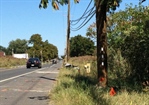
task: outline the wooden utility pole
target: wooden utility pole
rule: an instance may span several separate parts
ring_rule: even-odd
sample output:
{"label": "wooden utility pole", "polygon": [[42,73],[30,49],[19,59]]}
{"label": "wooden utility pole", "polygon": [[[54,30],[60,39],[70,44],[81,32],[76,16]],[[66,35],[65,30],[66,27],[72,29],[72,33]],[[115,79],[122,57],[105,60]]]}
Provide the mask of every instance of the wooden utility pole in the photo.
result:
{"label": "wooden utility pole", "polygon": [[107,24],[106,26],[107,21],[106,20],[107,4],[107,0],[96,0],[96,19],[97,35],[97,63],[98,77],[98,81],[100,86],[102,87],[106,87],[107,85],[107,32],[106,28]]}
{"label": "wooden utility pole", "polygon": [[66,62],[68,62],[70,54],[70,0],[68,0],[68,8],[67,21],[67,42],[66,55]]}

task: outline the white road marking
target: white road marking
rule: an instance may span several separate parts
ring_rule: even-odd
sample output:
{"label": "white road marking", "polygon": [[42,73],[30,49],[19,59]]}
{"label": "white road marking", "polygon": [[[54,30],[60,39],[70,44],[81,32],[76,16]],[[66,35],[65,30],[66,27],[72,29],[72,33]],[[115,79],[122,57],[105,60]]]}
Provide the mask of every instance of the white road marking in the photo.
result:
{"label": "white road marking", "polygon": [[51,67],[50,65],[50,68],[54,66],[53,64]]}
{"label": "white road marking", "polygon": [[11,89],[14,91],[19,91],[24,92],[22,91],[31,92],[47,92],[45,93],[50,92],[48,88],[48,90],[36,89],[38,90],[29,90],[17,89]]}
{"label": "white road marking", "polygon": [[47,71],[36,71],[36,73],[57,73],[59,72],[55,72]]}
{"label": "white road marking", "polygon": [[10,80],[20,77],[26,75],[30,74],[34,72],[36,72],[47,68],[43,68],[38,70],[37,70],[23,74],[9,78],[8,79],[0,80],[0,83]]}

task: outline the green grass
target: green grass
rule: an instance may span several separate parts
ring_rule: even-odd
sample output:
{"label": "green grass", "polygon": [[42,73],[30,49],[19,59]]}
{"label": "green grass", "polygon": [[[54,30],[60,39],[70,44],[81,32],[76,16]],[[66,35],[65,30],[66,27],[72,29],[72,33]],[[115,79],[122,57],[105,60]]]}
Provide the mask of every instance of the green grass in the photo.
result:
{"label": "green grass", "polygon": [[[71,58],[70,62],[80,67],[81,68],[80,73],[77,70],[71,69],[62,68],[60,71],[59,76],[57,79],[57,83],[56,83],[54,88],[50,93],[49,98],[50,96],[50,103],[54,105],[148,105],[149,101],[149,98],[148,91],[145,92],[141,91],[137,91],[137,87],[141,87],[136,85],[135,88],[133,85],[128,86],[126,81],[125,85],[123,82],[123,88],[118,91],[115,96],[110,96],[109,91],[110,91],[110,87],[105,88],[101,88],[97,86],[96,85],[97,81],[96,79],[97,75],[95,58],[93,57],[85,56],[87,57],[75,58]],[[91,64],[91,72],[90,74],[86,74],[84,69],[83,66],[88,62],[92,63]],[[124,81],[114,80],[112,74],[109,79],[109,83],[112,84],[118,84],[115,82],[122,82]]]}
{"label": "green grass", "polygon": [[76,71],[64,69],[61,69],[60,75],[58,79],[58,81],[55,88],[54,89],[51,94],[51,97],[50,98],[54,101],[55,105],[62,105],[62,102],[65,105],[70,105],[71,102],[71,105],[93,105],[95,104],[91,95],[90,94],[90,89],[91,87],[87,85],[86,85],[85,81],[81,81],[77,80],[76,76],[77,77],[79,78],[78,73],[77,75]]}
{"label": "green grass", "polygon": [[108,100],[111,100],[111,105],[149,105],[149,97],[148,93],[142,93],[144,92],[139,93],[135,91],[134,92],[130,92],[130,93],[126,91],[124,91],[122,92],[117,94],[116,96],[112,97],[107,97]]}

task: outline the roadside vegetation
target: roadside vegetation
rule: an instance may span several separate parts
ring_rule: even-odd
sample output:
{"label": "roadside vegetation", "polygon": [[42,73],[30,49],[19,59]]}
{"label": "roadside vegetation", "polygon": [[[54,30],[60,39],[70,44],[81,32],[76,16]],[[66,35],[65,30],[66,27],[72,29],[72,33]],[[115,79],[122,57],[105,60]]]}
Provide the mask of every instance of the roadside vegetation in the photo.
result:
{"label": "roadside vegetation", "polygon": [[0,68],[11,68],[23,65],[27,64],[26,63],[26,59],[21,59],[15,58],[11,56],[7,56],[7,58],[5,55],[4,57],[0,57]]}
{"label": "roadside vegetation", "polygon": [[[97,62],[96,56],[85,56],[87,54],[80,54],[79,50],[76,55],[71,51],[73,56],[70,58],[69,63],[77,66],[80,68],[80,72],[73,68],[65,68],[65,65],[61,70],[54,89],[50,92],[50,98],[55,105],[61,105],[62,103],[66,105],[148,105],[149,101],[149,60],[149,45],[148,47],[149,41],[149,16],[148,18],[149,12],[149,8],[139,5],[140,6],[135,6],[131,5],[127,5],[126,9],[124,11],[120,11],[113,14],[109,14],[107,18],[108,20],[107,34],[108,54],[108,84],[106,88],[102,88],[98,86],[97,75]],[[87,36],[91,38],[96,39],[97,35],[95,33],[96,29],[96,25],[92,24],[88,29]],[[88,75],[85,70],[84,65],[88,63],[92,64],[91,65],[91,71]],[[112,87],[113,87],[116,94],[110,95]],[[70,48],[70,50],[75,50]],[[97,55],[95,54],[91,53],[93,55]],[[81,45],[83,44],[78,44]],[[88,48],[83,48],[86,49]]]}
{"label": "roadside vegetation", "polygon": [[[141,85],[132,85],[130,81],[129,80],[128,82],[126,78],[117,78],[117,73],[110,70],[108,72],[109,76],[108,81],[109,82],[108,87],[104,88],[100,88],[96,83],[97,83],[97,74],[96,61],[96,57],[90,56],[83,56],[81,57],[74,57],[70,59],[70,63],[79,67],[80,67],[80,71],[74,68],[64,68],[66,67],[61,68],[60,73],[54,88],[51,92],[49,96],[50,98],[50,103],[54,103],[54,105],[62,105],[62,103],[66,105],[148,105],[149,101],[148,99],[149,97],[148,95],[149,91],[143,89]],[[91,72],[88,74],[84,68],[85,63],[90,63],[91,65]],[[116,90],[116,94],[112,96],[110,95],[110,91],[111,87],[115,87],[119,88]],[[124,59],[121,63],[125,62],[125,60]],[[121,77],[123,74],[120,74]],[[122,76],[124,77],[127,75]]]}

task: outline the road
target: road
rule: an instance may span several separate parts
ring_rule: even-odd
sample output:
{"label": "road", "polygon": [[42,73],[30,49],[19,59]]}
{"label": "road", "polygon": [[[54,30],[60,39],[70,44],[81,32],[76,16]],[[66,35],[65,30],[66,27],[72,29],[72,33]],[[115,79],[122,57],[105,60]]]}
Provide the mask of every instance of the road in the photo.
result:
{"label": "road", "polygon": [[62,61],[52,65],[51,64],[47,64],[42,67],[41,69],[35,68],[26,69],[25,67],[18,68],[10,70],[1,70],[0,73],[0,105],[49,105],[50,97],[48,96],[50,91],[53,87],[56,82],[56,78],[57,78],[59,71],[60,66],[61,68],[62,62]]}

